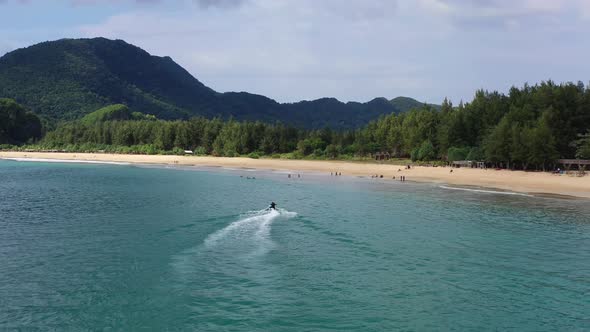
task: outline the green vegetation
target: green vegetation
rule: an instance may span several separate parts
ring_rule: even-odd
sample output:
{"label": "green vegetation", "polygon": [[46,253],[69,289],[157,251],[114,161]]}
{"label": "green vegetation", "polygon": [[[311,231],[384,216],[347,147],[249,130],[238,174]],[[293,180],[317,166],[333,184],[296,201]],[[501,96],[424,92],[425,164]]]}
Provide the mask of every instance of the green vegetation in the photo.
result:
{"label": "green vegetation", "polygon": [[42,125],[40,119],[34,114],[28,111],[13,100],[9,99],[0,99],[0,144],[13,144],[30,143],[40,138],[42,134]]}
{"label": "green vegetation", "polygon": [[402,114],[385,116],[361,129],[340,131],[328,129],[306,130],[280,124],[270,124],[259,122],[197,118],[186,120],[165,121],[130,113],[124,105],[114,105],[95,112],[80,120],[63,123],[45,136],[37,148],[76,151],[101,151],[121,153],[170,153],[181,154],[187,148],[199,155],[262,157],[301,159],[333,159],[362,160],[377,152],[387,151],[397,158],[410,158],[417,163],[465,160],[486,161],[489,165],[515,169],[545,169],[553,165],[557,158],[587,158],[590,154],[590,90],[581,84],[567,84],[557,85],[550,81],[520,89],[513,88],[508,96],[478,90],[472,102],[453,107],[450,101],[445,100],[440,110],[427,105]]}
{"label": "green vegetation", "polygon": [[580,135],[580,139],[573,143],[577,147],[576,152],[576,157],[580,159],[590,159],[590,129],[586,134]]}
{"label": "green vegetation", "polygon": [[111,105],[102,108],[85,116],[81,120],[81,122],[89,125],[95,123],[100,122],[120,120],[120,121],[133,120],[156,120],[156,117],[152,115],[148,115],[137,112],[131,112],[129,108],[125,105],[119,104]]}
{"label": "green vegetation", "polygon": [[110,40],[103,38],[89,39],[66,39],[43,43],[11,52],[0,58],[0,97],[12,98],[34,112],[55,122],[63,120],[77,120],[100,108],[114,104],[126,104],[132,111],[153,115],[161,119],[172,120],[185,120],[196,116],[249,121],[280,122],[302,128],[321,128],[350,129],[362,126],[384,114],[399,113],[423,105],[410,98],[397,98],[390,101],[380,97],[367,103],[344,103],[332,98],[327,98],[290,104],[280,104],[266,97],[247,93],[219,93],[205,86],[170,58],[153,56],[141,49],[120,40]]}
{"label": "green vegetation", "polygon": [[132,120],[132,113],[126,105],[116,104],[117,105],[112,105],[102,108],[83,117],[81,120],[83,123],[90,124],[100,122],[110,121],[117,120]]}
{"label": "green vegetation", "polygon": [[512,88],[508,96],[494,92],[477,91],[472,102],[454,107],[447,99],[443,103],[440,112],[426,109],[412,111],[404,114],[387,116],[369,125],[364,133],[367,144],[374,144],[377,150],[390,151],[400,156],[410,155],[414,160],[429,160],[433,158],[433,147],[435,159],[454,161],[462,159],[486,161],[499,167],[526,169],[534,168],[543,169],[553,164],[557,158],[583,157],[587,141],[581,138],[579,145],[573,144],[581,133],[585,133],[590,127],[590,90],[581,83],[557,85],[549,81],[533,86],[525,85],[522,89]]}

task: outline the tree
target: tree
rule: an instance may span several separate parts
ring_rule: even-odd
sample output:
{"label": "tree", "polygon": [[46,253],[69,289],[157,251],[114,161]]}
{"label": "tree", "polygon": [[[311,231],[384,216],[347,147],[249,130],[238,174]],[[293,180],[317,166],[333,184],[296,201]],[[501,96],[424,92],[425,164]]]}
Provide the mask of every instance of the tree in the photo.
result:
{"label": "tree", "polygon": [[524,128],[517,125],[512,126],[512,137],[510,153],[511,158],[515,163],[517,162],[521,163],[522,169],[526,170],[530,161],[530,155],[532,140],[533,140],[532,136],[533,132],[530,128]]}
{"label": "tree", "polygon": [[304,139],[306,140],[301,140],[297,145],[297,151],[303,155],[306,156],[311,154],[314,150],[312,143],[309,139]]}
{"label": "tree", "polygon": [[331,144],[326,147],[325,154],[326,156],[332,159],[335,159],[339,154],[339,149],[340,148],[333,144]]}
{"label": "tree", "polygon": [[12,99],[0,99],[0,143],[20,144],[25,143],[31,140],[36,140],[40,138],[42,134],[42,125],[40,119],[34,114],[28,111],[22,106],[18,104]]}
{"label": "tree", "polygon": [[533,128],[530,134],[530,140],[529,161],[537,166],[540,165],[545,172],[547,163],[552,163],[560,156],[555,146],[555,140],[547,121],[547,114],[546,114],[540,118],[535,128]]}
{"label": "tree", "polygon": [[504,117],[496,127],[492,129],[489,135],[485,139],[483,144],[485,157],[488,161],[496,163],[506,163],[507,167],[510,168],[510,163],[511,159],[510,152],[512,133],[511,132],[511,126],[507,117]]}
{"label": "tree", "polygon": [[580,135],[580,139],[576,141],[576,147],[577,145],[576,154],[576,158],[581,159],[590,159],[590,129],[586,134],[582,135]]}
{"label": "tree", "polygon": [[450,162],[463,160],[467,160],[467,157],[470,151],[470,148],[466,147],[452,147],[448,149],[447,158],[447,160]]}
{"label": "tree", "polygon": [[466,158],[466,160],[477,161],[481,161],[485,160],[485,155],[481,148],[477,147],[472,147],[469,152]]}
{"label": "tree", "polygon": [[436,154],[434,146],[430,140],[425,140],[421,145],[418,151],[418,159],[424,161],[428,161],[436,159]]}

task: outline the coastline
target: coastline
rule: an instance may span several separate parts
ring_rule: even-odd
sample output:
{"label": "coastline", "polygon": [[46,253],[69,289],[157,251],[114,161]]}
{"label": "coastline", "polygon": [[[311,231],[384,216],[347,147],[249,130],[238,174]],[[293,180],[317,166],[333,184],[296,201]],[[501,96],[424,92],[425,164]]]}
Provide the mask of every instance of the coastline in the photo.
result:
{"label": "coastline", "polygon": [[340,172],[345,176],[361,176],[365,177],[378,174],[385,177],[380,181],[393,181],[393,177],[406,176],[408,181],[437,183],[460,186],[475,186],[531,194],[558,195],[590,199],[590,176],[576,177],[565,175],[557,175],[544,172],[529,172],[504,170],[455,168],[451,174],[449,167],[434,167],[414,166],[409,171],[400,165],[364,163],[343,161],[321,161],[299,160],[239,158],[162,155],[130,155],[87,153],[22,152],[8,152],[0,151],[0,159],[29,159],[41,161],[89,162],[94,163],[127,164],[156,164],[165,165],[222,167],[277,170],[297,172],[316,172],[328,174],[332,172]]}

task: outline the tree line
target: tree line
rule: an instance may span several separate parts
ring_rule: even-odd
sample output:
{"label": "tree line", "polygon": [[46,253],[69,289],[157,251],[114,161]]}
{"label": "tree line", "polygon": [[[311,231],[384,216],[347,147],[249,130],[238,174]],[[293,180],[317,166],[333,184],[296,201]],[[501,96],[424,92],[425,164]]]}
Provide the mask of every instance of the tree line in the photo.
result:
{"label": "tree line", "polygon": [[28,111],[23,107],[10,99],[0,98],[0,144],[20,144],[30,142],[32,142],[41,138],[43,127],[40,119],[34,114]]}
{"label": "tree line", "polygon": [[554,84],[551,80],[534,86],[526,85],[522,88],[511,88],[508,95],[478,90],[470,103],[460,103],[455,108],[450,101],[445,98],[440,113],[427,109],[417,110],[397,116],[388,116],[370,124],[363,132],[366,141],[375,143],[380,150],[393,151],[396,155],[409,156],[415,160],[471,160],[486,161],[501,167],[524,169],[537,168],[544,169],[560,158],[589,158],[587,133],[590,128],[590,88],[581,83]]}
{"label": "tree line", "polygon": [[108,112],[100,111],[100,116],[90,115],[81,120],[63,123],[47,133],[38,143],[43,149],[64,149],[74,151],[92,151],[101,150],[123,153],[181,153],[185,150],[192,150],[199,154],[222,156],[236,156],[240,155],[261,156],[286,155],[290,158],[341,158],[366,157],[378,152],[388,152],[395,157],[427,162],[464,160],[485,161],[498,167],[518,169],[545,169],[553,165],[558,158],[590,158],[590,88],[581,83],[556,84],[549,81],[532,86],[512,87],[508,94],[478,90],[471,102],[454,105],[446,98],[439,110],[428,105],[403,113],[384,116],[357,130],[338,131],[329,129],[303,130],[278,123],[272,124],[259,122],[196,118],[184,121],[164,121],[135,113],[121,117],[126,111],[117,110],[118,117],[110,117]]}

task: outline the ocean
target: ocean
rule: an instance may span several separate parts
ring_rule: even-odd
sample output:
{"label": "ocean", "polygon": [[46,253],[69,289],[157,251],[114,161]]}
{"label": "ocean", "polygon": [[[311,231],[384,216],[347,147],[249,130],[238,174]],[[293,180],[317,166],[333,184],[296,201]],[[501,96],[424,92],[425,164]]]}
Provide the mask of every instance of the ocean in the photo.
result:
{"label": "ocean", "polygon": [[[590,331],[590,201],[530,196],[479,188],[456,188],[440,185],[307,173],[289,178],[286,172],[194,168],[11,161],[0,161],[0,330],[145,331],[493,331]],[[272,200],[278,204],[278,211],[264,211]]]}

